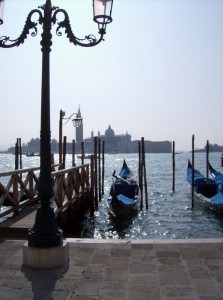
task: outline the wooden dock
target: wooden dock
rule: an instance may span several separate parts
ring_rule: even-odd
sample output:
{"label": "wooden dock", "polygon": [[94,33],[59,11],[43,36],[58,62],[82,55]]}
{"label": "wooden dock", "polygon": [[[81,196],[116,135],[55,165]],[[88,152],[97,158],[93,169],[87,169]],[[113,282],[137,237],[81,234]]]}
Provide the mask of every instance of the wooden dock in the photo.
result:
{"label": "wooden dock", "polygon": [[0,223],[0,237],[3,238],[10,238],[27,239],[28,230],[32,228],[35,222],[36,210],[40,204],[36,204],[28,208],[27,207],[19,212],[19,214],[15,216],[13,216]]}

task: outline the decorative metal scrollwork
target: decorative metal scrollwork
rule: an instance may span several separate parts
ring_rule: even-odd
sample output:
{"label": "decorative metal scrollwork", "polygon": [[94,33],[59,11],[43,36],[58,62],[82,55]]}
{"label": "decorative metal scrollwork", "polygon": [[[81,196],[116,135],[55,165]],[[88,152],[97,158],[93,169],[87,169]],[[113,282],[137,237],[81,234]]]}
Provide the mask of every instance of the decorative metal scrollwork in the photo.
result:
{"label": "decorative metal scrollwork", "polygon": [[[105,32],[99,32],[101,35],[100,39],[98,41],[97,38],[93,35],[89,35],[82,39],[76,37],[73,33],[73,32],[71,28],[69,17],[66,11],[62,9],[57,9],[54,13],[52,20],[53,24],[58,24],[58,26],[56,30],[56,34],[59,36],[63,36],[62,35],[61,29],[65,29],[65,32],[70,42],[77,46],[77,45],[85,47],[89,47],[94,46],[98,44],[103,40],[103,34],[104,36]],[[64,20],[59,22],[58,22],[56,17],[58,13],[62,13],[64,16]],[[87,43],[81,43],[85,41],[89,42]]]}
{"label": "decorative metal scrollwork", "polygon": [[37,35],[37,27],[38,23],[32,21],[32,16],[36,13],[40,14],[39,15],[39,24],[42,20],[42,15],[41,11],[37,10],[32,10],[29,14],[26,21],[25,25],[21,34],[19,37],[19,38],[13,40],[6,36],[4,36],[0,37],[0,47],[5,48],[9,48],[19,46],[19,45],[24,43],[25,40],[32,29],[31,36],[34,37]]}
{"label": "decorative metal scrollwork", "polygon": [[[45,19],[45,13],[50,14],[50,21],[53,25],[57,24],[56,33],[58,36],[62,36],[61,29],[64,29],[68,39],[72,43],[76,46],[90,47],[94,46],[98,44],[103,40],[103,36],[105,32],[104,28],[99,30],[100,38],[98,39],[93,35],[88,35],[82,39],[78,38],[74,35],[72,31],[68,14],[64,9],[60,9],[57,7],[50,7],[50,11],[47,11],[48,7],[45,6],[47,5],[43,5],[38,7],[39,9],[33,9],[28,15],[24,28],[20,36],[16,39],[10,39],[10,37],[4,36],[0,37],[0,47],[5,48],[17,47],[21,44],[23,44],[31,30],[31,36],[34,37],[37,35],[37,25],[40,24],[40,25],[47,21]],[[64,16],[64,20],[59,22],[58,23],[57,16],[58,13],[62,13]],[[37,13],[39,17],[36,22],[32,21],[32,16]],[[40,9],[42,10],[44,11],[44,17]],[[0,25],[4,23],[0,20]]]}

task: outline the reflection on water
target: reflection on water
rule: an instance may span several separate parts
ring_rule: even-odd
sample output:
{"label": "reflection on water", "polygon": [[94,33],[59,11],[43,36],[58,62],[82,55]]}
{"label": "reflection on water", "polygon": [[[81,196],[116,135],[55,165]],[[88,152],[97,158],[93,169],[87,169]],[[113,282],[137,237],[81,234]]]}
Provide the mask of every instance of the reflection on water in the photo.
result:
{"label": "reflection on water", "polygon": [[[105,177],[104,188],[105,194],[102,200],[99,204],[98,210],[92,218],[88,212],[81,220],[76,220],[69,233],[70,236],[75,237],[101,239],[147,239],[156,238],[165,239],[172,238],[176,239],[181,238],[207,238],[222,237],[223,227],[223,217],[206,210],[197,205],[191,210],[191,196],[190,187],[186,179],[187,160],[191,157],[191,153],[183,153],[176,156],[175,192],[172,191],[172,154],[146,154],[146,165],[148,197],[149,208],[146,211],[145,204],[145,195],[143,209],[138,211],[137,215],[121,221],[114,219],[109,213],[106,202],[112,180],[112,174],[113,170],[120,171],[124,157],[129,165],[137,177],[138,163],[138,154],[129,154],[105,155]],[[14,164],[13,155],[0,154],[0,171],[6,171],[13,170]],[[195,167],[200,169],[201,173],[206,174],[206,153],[195,153]],[[221,153],[209,153],[209,159],[214,168],[223,172],[220,162]],[[23,167],[35,167],[39,166],[39,157],[23,157]],[[67,155],[67,160],[66,167],[70,167],[72,163],[71,155]],[[58,155],[55,155],[55,163],[58,163]],[[80,160],[76,159],[77,164],[80,164]]]}

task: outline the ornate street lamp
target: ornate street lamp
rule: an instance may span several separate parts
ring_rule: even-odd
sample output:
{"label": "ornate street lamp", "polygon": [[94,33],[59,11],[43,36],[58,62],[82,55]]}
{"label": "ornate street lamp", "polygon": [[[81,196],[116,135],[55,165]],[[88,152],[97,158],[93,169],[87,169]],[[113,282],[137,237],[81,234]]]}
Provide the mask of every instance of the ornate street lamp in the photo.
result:
{"label": "ornate street lamp", "polygon": [[[83,118],[79,117],[78,113],[73,113],[70,117],[66,118],[65,117],[65,111],[61,110],[60,111],[59,128],[59,164],[62,164],[62,125],[63,125],[67,124],[70,120],[72,118],[72,122],[74,127],[80,127],[82,124],[82,119]],[[63,124],[63,120],[67,121]],[[75,116],[77,117],[73,118],[71,117]]]}
{"label": "ornate street lamp", "polygon": [[[64,114],[62,119],[67,121],[63,124],[63,125],[67,124],[71,118],[72,118],[72,122],[74,127],[80,127],[82,124],[82,118],[78,116],[78,115],[77,113],[73,113],[70,117],[66,118],[64,118],[65,114],[65,112],[63,112]],[[73,118],[71,117],[75,116],[75,118]]]}
{"label": "ornate street lamp", "polygon": [[3,19],[4,5],[4,0],[0,0],[0,25],[3,24]]}
{"label": "ornate street lamp", "polygon": [[[39,187],[38,191],[41,205],[37,212],[35,222],[32,229],[28,232],[28,246],[39,248],[43,248],[59,246],[63,245],[63,232],[57,225],[55,218],[54,211],[51,205],[51,200],[53,196],[53,190],[51,174],[51,147],[50,143],[51,139],[50,122],[50,54],[52,43],[52,36],[51,32],[52,26],[56,25],[56,34],[61,37],[62,33],[61,30],[64,29],[68,39],[72,43],[76,46],[89,47],[95,46],[101,42],[106,31],[106,25],[112,22],[111,16],[113,0],[93,0],[94,21],[98,24],[100,38],[96,39],[95,35],[89,35],[82,39],[77,38],[72,31],[68,14],[65,10],[51,5],[51,0],[46,0],[45,5],[40,6],[29,13],[23,30],[20,36],[16,39],[12,39],[6,36],[0,37],[0,48],[7,48],[16,47],[23,44],[29,33],[33,37],[37,35],[37,26],[41,24],[42,28],[41,52],[42,50],[42,79],[41,102],[41,118],[40,141],[40,174]],[[2,12],[4,1],[0,0],[0,12]],[[58,15],[64,17],[62,21],[58,21]],[[3,24],[3,18],[0,14],[0,24]],[[35,15],[35,21],[33,20]]]}
{"label": "ornate street lamp", "polygon": [[111,16],[112,10],[113,0],[93,0],[94,14],[94,21],[98,23],[100,28],[101,27],[106,26],[106,24],[108,24],[112,22],[112,20]]}

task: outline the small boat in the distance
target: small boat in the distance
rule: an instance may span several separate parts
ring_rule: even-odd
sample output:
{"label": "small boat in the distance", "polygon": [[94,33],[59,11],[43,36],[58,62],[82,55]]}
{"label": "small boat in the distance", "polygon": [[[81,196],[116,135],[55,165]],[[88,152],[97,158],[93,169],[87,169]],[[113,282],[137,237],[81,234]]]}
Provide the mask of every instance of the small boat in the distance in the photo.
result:
{"label": "small boat in the distance", "polygon": [[132,171],[128,167],[124,159],[123,165],[119,173],[119,176],[115,175],[115,170],[112,175],[113,177],[113,183],[111,186],[109,197],[107,201],[111,214],[117,218],[122,217],[131,216],[137,212],[138,208],[138,204],[140,197],[139,185],[135,179]]}
{"label": "small boat in the distance", "polygon": [[27,155],[25,156],[29,157],[40,156],[40,154],[38,153],[30,152],[25,154]]}

